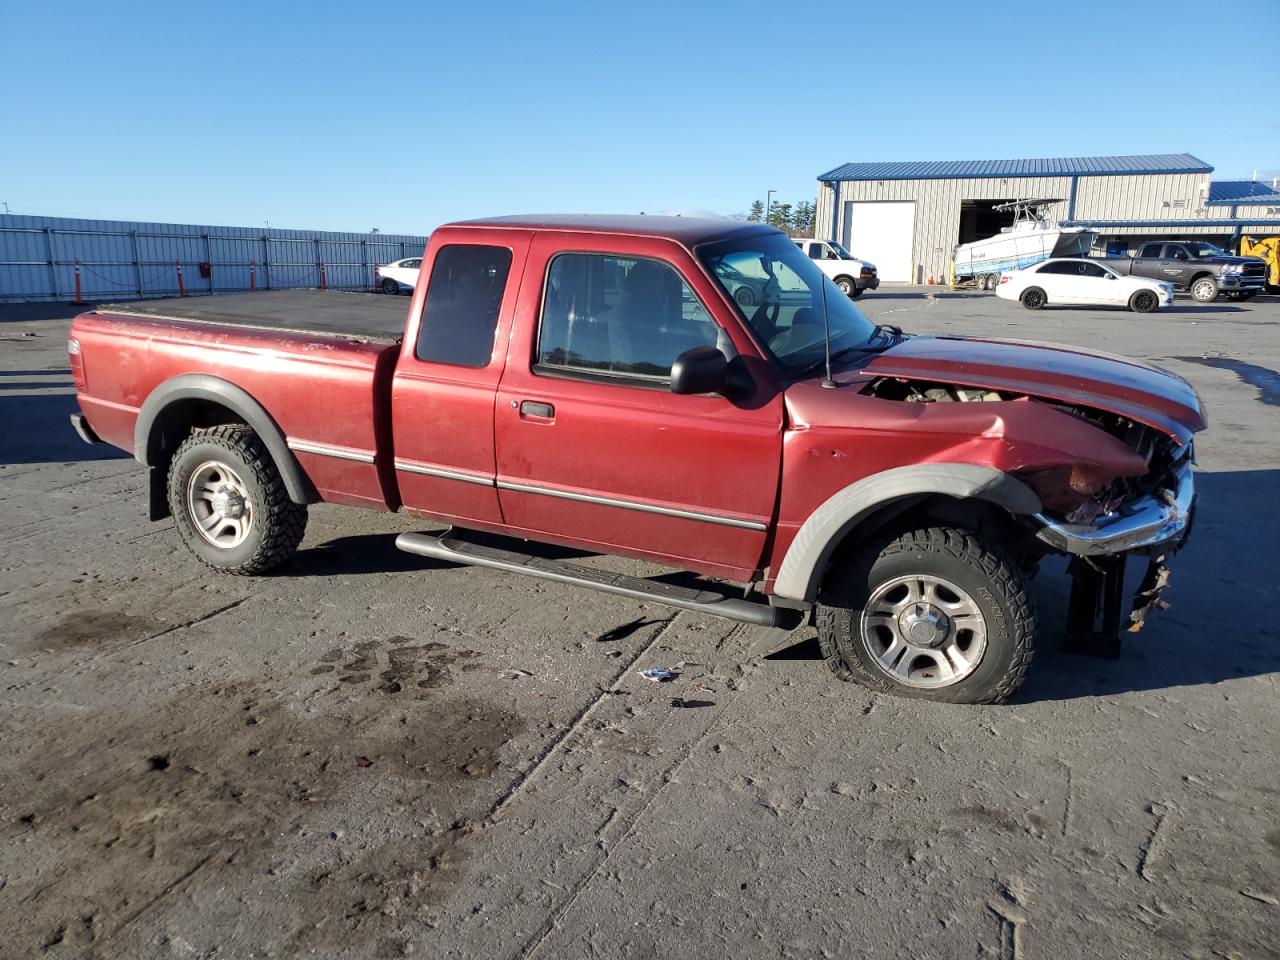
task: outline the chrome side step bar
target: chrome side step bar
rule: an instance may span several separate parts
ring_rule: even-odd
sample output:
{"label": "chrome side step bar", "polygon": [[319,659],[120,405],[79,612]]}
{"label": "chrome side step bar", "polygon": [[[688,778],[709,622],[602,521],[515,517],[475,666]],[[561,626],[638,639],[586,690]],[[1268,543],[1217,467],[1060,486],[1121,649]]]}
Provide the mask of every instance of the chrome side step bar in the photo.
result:
{"label": "chrome side step bar", "polygon": [[402,551],[434,559],[501,570],[592,589],[755,625],[788,629],[799,615],[796,611],[726,596],[713,591],[689,589],[643,578],[614,573],[476,544],[450,536],[435,536],[417,533],[406,533],[397,537],[395,546]]}

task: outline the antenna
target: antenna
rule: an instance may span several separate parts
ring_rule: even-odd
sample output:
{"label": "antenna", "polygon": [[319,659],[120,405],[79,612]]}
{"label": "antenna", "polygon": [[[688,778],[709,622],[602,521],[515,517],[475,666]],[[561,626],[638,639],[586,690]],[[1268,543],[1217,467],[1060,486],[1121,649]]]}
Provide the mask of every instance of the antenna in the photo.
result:
{"label": "antenna", "polygon": [[821,383],[822,388],[833,389],[838,386],[832,378],[829,327],[826,287],[829,280],[823,274],[820,286],[822,293],[822,298],[824,329],[824,344],[825,376]]}

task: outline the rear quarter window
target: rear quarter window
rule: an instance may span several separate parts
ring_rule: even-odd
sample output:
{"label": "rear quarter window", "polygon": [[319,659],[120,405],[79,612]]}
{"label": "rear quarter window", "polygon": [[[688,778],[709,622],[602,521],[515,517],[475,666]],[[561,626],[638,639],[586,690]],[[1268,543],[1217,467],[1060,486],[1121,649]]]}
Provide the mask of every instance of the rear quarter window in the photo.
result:
{"label": "rear quarter window", "polygon": [[443,247],[436,255],[428,285],[415,353],[419,360],[470,367],[484,367],[490,362],[498,316],[512,260],[511,250],[502,247],[456,244]]}

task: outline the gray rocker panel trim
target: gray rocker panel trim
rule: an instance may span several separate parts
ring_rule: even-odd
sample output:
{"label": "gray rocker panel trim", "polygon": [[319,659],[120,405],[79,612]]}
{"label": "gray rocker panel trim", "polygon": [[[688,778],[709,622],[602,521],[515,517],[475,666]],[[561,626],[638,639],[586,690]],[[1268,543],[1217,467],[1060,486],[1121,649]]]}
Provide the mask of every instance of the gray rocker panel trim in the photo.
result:
{"label": "gray rocker panel trim", "polygon": [[154,427],[166,409],[175,403],[187,400],[206,400],[230,409],[256,433],[265,445],[281,475],[290,499],[297,504],[318,503],[319,496],[288,447],[283,433],[261,404],[243,389],[225,380],[206,374],[189,374],[175,377],[158,385],[144,401],[135,425],[134,457],[145,466],[152,466],[158,450],[158,438],[153,437]]}
{"label": "gray rocker panel trim", "polygon": [[999,470],[971,464],[931,463],[893,468],[862,479],[837,492],[814,511],[801,527],[784,557],[772,592],[780,597],[811,602],[815,600],[819,583],[834,550],[846,533],[877,509],[905,497],[936,494],[989,501],[1017,515],[1032,515],[1042,510],[1039,498],[1025,483]]}

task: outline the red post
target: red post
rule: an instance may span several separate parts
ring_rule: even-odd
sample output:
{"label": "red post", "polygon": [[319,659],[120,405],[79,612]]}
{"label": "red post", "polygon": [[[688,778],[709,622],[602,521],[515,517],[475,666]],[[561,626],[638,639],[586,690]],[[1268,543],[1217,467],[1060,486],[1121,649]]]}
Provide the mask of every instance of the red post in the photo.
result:
{"label": "red post", "polygon": [[249,265],[250,283],[250,291],[256,291],[256,260],[251,260]]}
{"label": "red post", "polygon": [[320,287],[323,290],[327,288],[327,280],[325,263],[322,259],[319,265]]}
{"label": "red post", "polygon": [[178,289],[180,297],[185,297],[185,290],[181,262],[179,261],[175,261],[177,272]]}
{"label": "red post", "polygon": [[83,304],[81,285],[81,273],[80,262],[77,258],[75,262],[75,303],[79,304]]}

